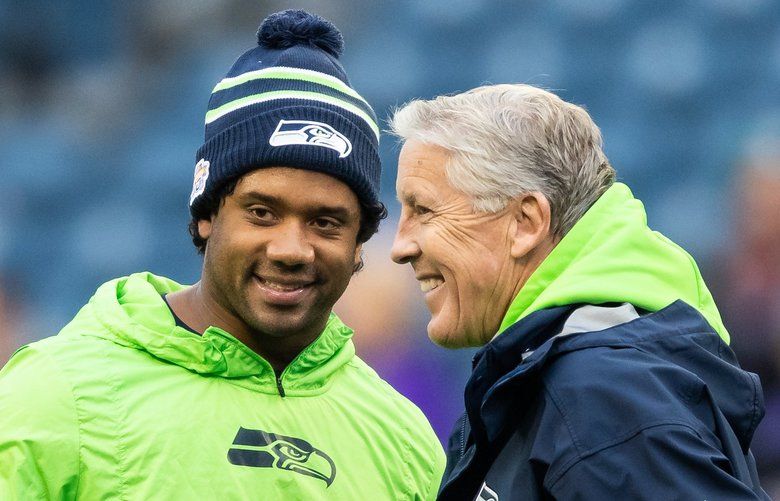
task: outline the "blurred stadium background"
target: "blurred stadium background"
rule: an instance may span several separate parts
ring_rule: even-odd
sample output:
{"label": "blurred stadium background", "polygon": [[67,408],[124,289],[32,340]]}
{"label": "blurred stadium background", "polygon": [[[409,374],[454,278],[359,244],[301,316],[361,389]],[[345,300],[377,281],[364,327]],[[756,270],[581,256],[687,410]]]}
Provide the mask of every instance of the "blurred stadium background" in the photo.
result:
{"label": "blurred stadium background", "polygon": [[[358,1],[141,0],[122,2],[39,0],[0,0],[0,364],[20,345],[56,333],[105,279],[147,269],[189,284],[199,278],[200,262],[186,230],[194,154],[202,139],[204,113],[210,91],[240,52],[253,45],[255,27],[267,14],[284,8],[301,7],[328,17],[343,30],[347,46],[342,59],[355,87],[371,102],[381,119],[408,99],[461,91],[485,83],[526,82],[554,90],[566,100],[586,105],[603,131],[607,153],[620,176],[646,204],[650,225],[687,248],[699,262],[719,304],[743,366],[762,375],[768,412],[753,444],[766,489],[780,496],[780,92],[780,3],[772,0],[491,0]],[[471,351],[453,352],[433,347],[424,334],[428,316],[410,270],[389,263],[389,249],[398,208],[393,198],[397,145],[387,136],[383,141],[383,195],[392,215],[366,249],[367,268],[356,277],[336,310],[356,329],[359,354],[425,411],[443,440],[462,405],[461,390],[469,372]]]}

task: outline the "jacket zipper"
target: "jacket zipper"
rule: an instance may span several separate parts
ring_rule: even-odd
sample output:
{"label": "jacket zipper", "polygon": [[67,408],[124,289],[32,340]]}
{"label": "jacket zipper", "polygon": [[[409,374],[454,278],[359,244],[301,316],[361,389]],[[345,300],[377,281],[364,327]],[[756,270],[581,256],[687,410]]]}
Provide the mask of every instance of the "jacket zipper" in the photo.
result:
{"label": "jacket zipper", "polygon": [[461,443],[460,458],[458,459],[463,458],[464,454],[465,456],[466,444],[466,425],[468,417],[464,416],[463,422],[461,428]]}
{"label": "jacket zipper", "polygon": [[281,397],[285,397],[285,394],[284,389],[282,385],[282,378],[281,374],[276,376],[276,381],[277,387],[279,394]]}

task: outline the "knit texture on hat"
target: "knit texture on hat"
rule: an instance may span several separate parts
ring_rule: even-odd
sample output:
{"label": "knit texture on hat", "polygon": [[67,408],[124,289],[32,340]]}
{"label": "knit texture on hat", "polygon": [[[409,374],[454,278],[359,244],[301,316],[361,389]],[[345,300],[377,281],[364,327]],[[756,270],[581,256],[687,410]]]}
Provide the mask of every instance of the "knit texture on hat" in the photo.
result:
{"label": "knit texture on hat", "polygon": [[205,119],[205,141],[197,153],[194,184],[190,200],[190,211],[194,216],[204,196],[226,182],[262,167],[291,167],[326,173],[346,183],[363,203],[373,205],[379,202],[380,162],[378,154],[379,130],[376,117],[370,105],[351,87],[346,74],[338,59],[343,49],[343,37],[334,25],[320,17],[301,10],[288,10],[273,14],[264,20],[257,33],[258,45],[240,56],[225,77],[213,89]]}

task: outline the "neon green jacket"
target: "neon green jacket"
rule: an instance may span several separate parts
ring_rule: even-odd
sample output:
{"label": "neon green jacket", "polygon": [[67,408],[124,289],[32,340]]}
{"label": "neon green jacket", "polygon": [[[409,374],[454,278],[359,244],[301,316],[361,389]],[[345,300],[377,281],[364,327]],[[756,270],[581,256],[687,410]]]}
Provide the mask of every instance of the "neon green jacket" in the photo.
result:
{"label": "neon green jacket", "polygon": [[380,500],[435,499],[444,465],[443,450],[422,412],[378,377],[355,353],[350,330],[333,313],[323,333],[286,368],[280,379],[283,398],[272,368],[266,361],[223,330],[211,327],[201,337],[177,326],[161,295],[182,288],[175,282],[143,272],[105,283],[59,335],[22,347],[0,372],[0,499],[245,500],[375,499]]}

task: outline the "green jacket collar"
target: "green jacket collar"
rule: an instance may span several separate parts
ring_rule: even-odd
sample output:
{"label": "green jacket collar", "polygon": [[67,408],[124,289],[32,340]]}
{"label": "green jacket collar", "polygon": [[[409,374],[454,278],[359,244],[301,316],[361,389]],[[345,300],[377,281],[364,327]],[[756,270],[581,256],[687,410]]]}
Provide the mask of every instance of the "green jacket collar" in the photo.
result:
{"label": "green jacket collar", "polygon": [[[117,343],[145,351],[156,357],[200,374],[230,378],[246,378],[260,390],[277,392],[276,375],[268,362],[228,333],[212,326],[201,336],[177,326],[171,312],[160,295],[182,289],[183,286],[169,279],[144,272],[110,281],[99,288],[85,309],[91,312],[103,328],[96,330]],[[325,386],[331,374],[351,360],[355,353],[351,338],[353,331],[342,323],[332,312],[323,333],[296,357],[284,371],[281,377],[286,391],[315,391]],[[81,311],[78,316],[87,315],[88,311]]]}
{"label": "green jacket collar", "polygon": [[578,303],[597,304],[612,302],[627,302],[646,310],[655,312],[680,299],[697,309],[717,332],[725,342],[729,343],[729,335],[722,322],[720,315],[693,259],[688,253],[659,233],[648,228],[644,208],[641,202],[634,198],[629,188],[621,183],[615,183],[594,204],[564,237],[531,276],[510,305],[500,327],[500,332],[532,312],[552,307]]}

